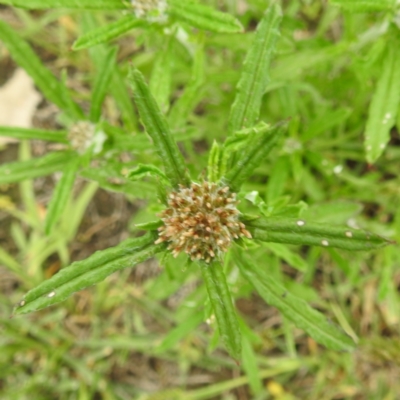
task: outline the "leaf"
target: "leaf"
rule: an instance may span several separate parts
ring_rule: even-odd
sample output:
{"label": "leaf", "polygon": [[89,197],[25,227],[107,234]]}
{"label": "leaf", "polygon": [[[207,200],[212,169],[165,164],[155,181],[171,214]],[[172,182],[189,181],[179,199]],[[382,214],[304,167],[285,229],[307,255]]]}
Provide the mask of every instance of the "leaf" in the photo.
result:
{"label": "leaf", "polygon": [[220,334],[227,349],[231,356],[237,360],[240,360],[241,350],[241,338],[239,325],[235,310],[222,266],[219,262],[213,262],[209,264],[203,263],[199,263],[202,271],[204,280],[210,300],[212,306],[215,314]]}
{"label": "leaf", "polygon": [[184,21],[195,27],[216,32],[225,32],[229,33],[242,32],[243,28],[240,22],[235,18],[229,14],[223,13],[208,6],[189,1],[173,0],[168,0],[168,13],[179,20]]}
{"label": "leaf", "polygon": [[370,104],[365,134],[365,145],[368,162],[373,163],[382,153],[390,138],[390,129],[394,126],[400,102],[400,49],[397,41],[389,42],[386,54],[382,62],[382,70],[374,93]]}
{"label": "leaf", "polygon": [[126,6],[122,0],[0,0],[0,4],[4,4],[28,9],[38,9],[61,8],[79,9],[94,10],[109,10],[126,9]]}
{"label": "leaf", "polygon": [[358,12],[377,11],[393,10],[396,5],[396,0],[350,0],[352,1],[346,0],[330,0],[331,4],[339,6],[348,11]]}
{"label": "leaf", "polygon": [[270,6],[267,10],[259,24],[257,30],[253,43],[248,52],[242,68],[241,76],[238,85],[235,100],[231,108],[229,119],[229,131],[232,132],[238,131],[244,128],[253,126],[258,118],[260,110],[261,101],[267,87],[269,79],[269,67],[279,34],[279,28],[282,17],[282,12],[280,6],[276,4]]}
{"label": "leaf", "polygon": [[63,143],[68,143],[67,135],[67,131],[55,131],[39,129],[29,129],[20,127],[16,127],[0,126],[0,136],[10,137],[22,140],[26,140],[30,139],[35,140],[42,140]]}
{"label": "leaf", "polygon": [[116,21],[99,27],[88,32],[79,37],[74,43],[72,47],[73,50],[80,50],[113,40],[134,28],[145,26],[147,25],[147,22],[143,20],[137,19],[132,14],[128,14]]}
{"label": "leaf", "polygon": [[93,122],[98,122],[101,116],[101,107],[105,97],[115,68],[116,61],[117,47],[107,49],[107,55],[103,59],[103,63],[99,66],[93,88],[92,93],[91,105],[90,112],[90,120]]}
{"label": "leaf", "polygon": [[221,157],[222,153],[221,148],[218,143],[214,140],[212,147],[210,151],[208,159],[207,174],[207,180],[210,182],[217,182],[220,180],[221,176]]}
{"label": "leaf", "polygon": [[106,277],[119,270],[133,266],[153,256],[164,249],[166,245],[155,245],[156,234],[152,232],[138,238],[130,239],[126,240],[119,245],[105,250],[99,251],[95,253],[85,260],[75,262],[62,270],[27,293],[13,312],[17,315],[35,311],[49,306],[64,300],[75,292],[103,281]]}
{"label": "leaf", "polygon": [[61,178],[57,184],[51,198],[48,208],[45,220],[45,233],[49,235],[62,214],[63,214],[65,207],[71,193],[79,165],[79,158],[75,156],[63,169],[63,173]]}
{"label": "leaf", "polygon": [[255,239],[267,242],[271,242],[301,245],[313,245],[327,247],[340,248],[348,250],[369,250],[382,247],[392,243],[388,240],[377,235],[365,231],[319,223],[312,223],[299,219],[267,218],[260,218],[244,221],[246,227]]}
{"label": "leaf", "polygon": [[8,49],[12,57],[19,66],[20,66],[31,76],[35,83],[43,93],[46,98],[55,104],[60,108],[65,110],[69,110],[69,104],[64,100],[65,92],[61,84],[48,69],[44,67],[41,61],[27,42],[23,39],[7,24],[3,21],[0,20],[0,39]]}
{"label": "leaf", "polygon": [[284,122],[271,127],[271,126],[264,124],[260,124],[254,129],[254,135],[250,139],[246,146],[239,154],[232,169],[231,168],[223,179],[227,185],[231,187],[233,191],[239,191],[242,184],[247,178],[251,176],[255,168],[259,166],[262,161],[275,145],[281,136],[287,124]]}
{"label": "leaf", "polygon": [[159,178],[163,181],[164,185],[169,183],[168,179],[164,173],[161,170],[154,166],[150,164],[138,164],[138,166],[134,169],[130,171],[129,172],[126,177],[134,181],[138,180],[146,176],[151,176]]}
{"label": "leaf", "polygon": [[147,132],[153,140],[154,144],[159,155],[164,164],[166,175],[169,179],[175,188],[179,184],[188,185],[190,181],[187,172],[182,155],[179,150],[177,145],[173,139],[166,121],[159,109],[144,80],[143,76],[138,70],[131,68],[129,76],[129,80],[131,84],[136,104],[139,110],[140,115]]}
{"label": "leaf", "polygon": [[297,326],[305,331],[314,339],[319,343],[333,350],[342,351],[350,351],[354,349],[355,345],[353,340],[327,319],[324,315],[313,309],[303,300],[291,294],[282,286],[272,278],[265,267],[257,266],[248,258],[236,251],[235,261],[239,267],[240,271],[245,277],[255,288],[263,299],[269,304],[279,309],[282,314]]}
{"label": "leaf", "polygon": [[282,244],[276,243],[266,243],[264,246],[270,250],[274,254],[285,261],[291,266],[299,270],[300,271],[304,272],[308,270],[308,265],[306,261],[301,257],[297,254],[293,252],[286,246]]}
{"label": "leaf", "polygon": [[0,167],[0,184],[18,182],[23,180],[36,178],[41,176],[48,175],[54,172],[63,170],[66,164],[74,153],[70,152],[53,152],[39,158],[36,158],[25,161],[21,161],[4,164]]}

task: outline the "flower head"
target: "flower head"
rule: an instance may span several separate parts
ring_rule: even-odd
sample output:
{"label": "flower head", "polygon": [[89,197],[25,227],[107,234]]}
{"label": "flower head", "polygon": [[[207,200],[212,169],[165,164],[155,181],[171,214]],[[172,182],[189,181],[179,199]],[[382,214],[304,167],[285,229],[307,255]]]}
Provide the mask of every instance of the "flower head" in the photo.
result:
{"label": "flower head", "polygon": [[165,0],[130,0],[133,7],[136,18],[144,18],[150,21],[162,21],[166,19],[167,1]]}
{"label": "flower head", "polygon": [[193,260],[204,260],[208,262],[217,257],[221,257],[228,249],[233,240],[244,236],[251,238],[250,233],[245,229],[245,225],[239,221],[239,212],[236,207],[238,203],[235,193],[231,193],[228,186],[223,186],[205,181],[201,184],[192,183],[190,187],[181,186],[179,190],[171,192],[168,199],[168,207],[160,215],[164,225],[159,228],[159,237],[156,243],[169,242],[169,248],[175,257],[183,251]]}

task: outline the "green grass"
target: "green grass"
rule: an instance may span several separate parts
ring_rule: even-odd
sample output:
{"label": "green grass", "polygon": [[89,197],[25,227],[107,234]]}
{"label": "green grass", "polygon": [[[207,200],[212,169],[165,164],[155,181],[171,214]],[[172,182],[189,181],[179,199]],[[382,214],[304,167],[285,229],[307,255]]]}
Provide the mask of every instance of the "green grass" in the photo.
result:
{"label": "green grass", "polygon": [[[246,138],[255,124],[258,120],[273,125],[285,119],[288,127],[277,145],[251,174],[236,168],[231,180],[246,174],[240,197],[243,212],[262,215],[269,227],[262,235],[293,231],[294,227],[273,226],[273,215],[304,220],[311,233],[337,225],[349,230],[358,227],[395,241],[400,239],[399,183],[398,179],[400,112],[397,70],[399,28],[393,22],[394,12],[390,3],[369,1],[369,13],[346,9],[344,1],[285,1],[276,50],[263,67],[265,74],[250,76],[265,86],[258,117],[254,105],[235,99],[235,87],[241,80],[242,95],[252,83],[241,78],[242,64],[255,37],[255,28],[265,12],[265,1],[207,1],[201,2],[236,17],[244,27],[245,34],[232,18],[219,18],[217,33],[191,28],[188,14],[177,8],[170,36],[157,25],[139,24],[112,41],[118,48],[117,56],[109,43],[83,50],[69,51],[78,37],[121,18],[119,11],[89,13],[73,10],[34,12],[12,7],[1,8],[0,17],[29,41],[38,58],[33,74],[45,67],[58,77],[66,67],[66,89],[63,80],[50,88],[47,72],[36,83],[44,94],[61,109],[50,127],[38,121],[35,132],[16,132],[15,137],[46,139],[48,128],[59,131],[60,142],[65,142],[65,131],[84,114],[96,121],[107,136],[100,153],[83,155],[73,191],[53,190],[57,181],[41,176],[61,170],[56,159],[32,165],[28,140],[21,141],[18,158],[36,181],[24,180],[17,163],[14,177],[0,175],[0,399],[137,399],[141,400],[184,399],[348,399],[395,400],[399,394],[400,352],[400,258],[397,244],[365,252],[313,246],[314,237],[303,237],[303,245],[244,242],[248,256],[239,263],[241,249],[227,254],[224,273],[238,312],[238,326],[242,337],[241,364],[227,355],[199,269],[182,257],[159,256],[135,267],[120,270],[95,286],[76,293],[64,302],[28,315],[9,317],[23,295],[74,261],[85,259],[96,251],[116,246],[135,232],[135,224],[152,222],[163,208],[156,198],[164,196],[153,176],[166,176],[175,184],[186,174],[171,142],[157,142],[157,127],[152,132],[156,150],[143,135],[140,117],[148,130],[149,123],[135,109],[127,79],[130,63],[142,72],[183,153],[188,172],[193,176],[218,175],[217,161],[233,149],[239,149],[225,167],[234,168],[241,155],[260,148]],[[269,302],[279,308],[281,300],[304,311],[296,299],[301,298],[327,318],[326,326],[337,325],[357,344],[353,352],[329,350],[294,325],[290,316],[263,302],[273,292],[277,295]],[[0,72],[14,66],[6,50],[0,57]],[[57,206],[45,217],[53,193],[57,193]],[[236,135],[222,145],[229,132],[244,128],[252,128]],[[64,152],[58,156],[69,160],[72,172],[75,158]],[[10,147],[0,151],[0,161],[5,164]],[[213,161],[209,164],[208,153],[213,148]],[[381,123],[390,108],[391,116]]]}

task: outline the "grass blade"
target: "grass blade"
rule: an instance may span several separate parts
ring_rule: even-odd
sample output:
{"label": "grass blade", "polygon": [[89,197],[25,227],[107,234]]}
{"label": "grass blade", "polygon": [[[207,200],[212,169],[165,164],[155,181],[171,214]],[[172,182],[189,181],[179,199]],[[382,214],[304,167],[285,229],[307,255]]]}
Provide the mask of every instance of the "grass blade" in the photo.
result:
{"label": "grass blade", "polygon": [[119,245],[102,251],[98,251],[88,258],[84,260],[76,262],[65,268],[27,293],[15,310],[16,315],[35,311],[49,306],[64,300],[75,292],[100,282],[113,273],[124,268],[132,267],[139,263],[144,261],[164,249],[165,245],[155,245],[154,242],[156,235],[152,232],[138,238],[130,239],[126,240]]}
{"label": "grass blade", "polygon": [[90,118],[92,122],[98,122],[101,116],[101,107],[107,92],[114,70],[116,62],[117,48],[113,47],[108,49],[106,55],[103,59],[103,63],[98,69],[93,89],[91,103],[90,114]]}
{"label": "grass blade", "polygon": [[204,5],[189,1],[173,0],[169,0],[168,3],[169,6],[168,11],[171,15],[178,19],[186,22],[195,27],[216,32],[223,32],[230,33],[241,32],[243,31],[243,27],[239,21],[229,14],[223,13],[212,8]]}
{"label": "grass blade", "polygon": [[125,9],[127,8],[123,1],[119,0],[0,0],[0,4],[4,4],[27,9],[38,9],[61,8],[77,9],[96,10],[108,10]]}
{"label": "grass blade", "polygon": [[120,19],[114,22],[97,28],[88,32],[77,39],[74,43],[72,47],[73,50],[79,50],[94,46],[99,44],[108,42],[122,35],[132,29],[137,27],[146,26],[146,21],[137,19],[131,14],[129,14],[124,16]]}
{"label": "grass blade", "polygon": [[69,104],[64,100],[65,91],[61,84],[48,69],[44,67],[41,61],[27,42],[23,39],[7,24],[0,20],[0,39],[8,49],[12,57],[18,65],[22,67],[31,77],[47,99],[54,103],[60,108],[64,110],[69,110]]}
{"label": "grass blade", "polygon": [[201,263],[201,267],[209,298],[215,314],[220,334],[227,349],[231,356],[237,360],[240,360],[241,350],[241,336],[238,321],[235,310],[222,266],[218,261],[210,264]]}
{"label": "grass blade", "polygon": [[370,105],[365,135],[365,143],[367,158],[368,162],[373,163],[382,153],[390,138],[390,130],[395,123],[400,101],[400,51],[397,41],[389,42],[386,54],[382,62],[382,71],[380,76]]}
{"label": "grass blade", "polygon": [[237,254],[235,260],[245,278],[252,284],[264,300],[269,304],[279,309],[282,314],[297,326],[306,332],[319,343],[330,349],[340,351],[350,351],[354,349],[355,345],[353,340],[327,319],[324,315],[313,309],[303,300],[291,294],[268,274],[266,269],[259,266],[255,266],[253,262],[242,254]]}
{"label": "grass blade", "polygon": [[147,85],[144,80],[143,76],[138,70],[131,68],[129,78],[133,91],[135,101],[139,110],[140,115],[147,132],[153,140],[156,149],[164,164],[166,174],[174,188],[179,184],[189,185],[189,179],[182,155],[179,150],[177,145],[173,139],[166,121],[159,109],[155,100],[151,94]]}
{"label": "grass blade", "polygon": [[377,235],[365,231],[319,223],[311,223],[298,219],[261,218],[245,221],[246,227],[254,238],[262,241],[300,245],[314,245],[318,246],[338,248],[355,251],[356,250],[369,250],[382,247],[392,243],[388,240]]}
{"label": "grass blade", "polygon": [[50,202],[48,208],[45,220],[45,232],[48,236],[64,211],[67,202],[71,193],[79,165],[79,158],[75,157],[64,167],[64,171],[61,178],[57,184],[54,191]]}
{"label": "grass blade", "polygon": [[276,144],[283,133],[286,123],[281,123],[271,127],[271,126],[265,124],[261,124],[251,130],[248,143],[245,148],[240,151],[234,165],[229,171],[223,179],[232,189],[234,191],[239,191],[242,184],[247,178],[251,176],[255,168],[259,166],[262,161]]}
{"label": "grass blade", "polygon": [[232,132],[238,131],[246,127],[250,127],[254,125],[259,115],[262,98],[266,89],[269,79],[269,66],[276,44],[279,34],[279,28],[282,17],[281,7],[275,4],[269,7],[260,23],[259,23],[254,41],[245,59],[240,79],[237,88],[236,97],[231,109],[229,120],[229,131]]}
{"label": "grass blade", "polygon": [[29,179],[33,179],[41,176],[48,175],[54,172],[63,170],[66,164],[74,153],[68,152],[54,152],[39,158],[36,158],[25,161],[14,162],[2,165],[0,168],[0,184],[17,182]]}
{"label": "grass blade", "polygon": [[15,127],[0,126],[0,136],[9,137],[22,140],[30,140],[28,139],[49,141],[63,143],[68,143],[67,135],[67,131],[55,131],[39,129]]}
{"label": "grass blade", "polygon": [[396,0],[350,0],[352,1],[346,0],[330,0],[331,4],[339,6],[348,11],[359,12],[366,12],[371,11],[369,12],[378,11],[393,10],[396,5]]}

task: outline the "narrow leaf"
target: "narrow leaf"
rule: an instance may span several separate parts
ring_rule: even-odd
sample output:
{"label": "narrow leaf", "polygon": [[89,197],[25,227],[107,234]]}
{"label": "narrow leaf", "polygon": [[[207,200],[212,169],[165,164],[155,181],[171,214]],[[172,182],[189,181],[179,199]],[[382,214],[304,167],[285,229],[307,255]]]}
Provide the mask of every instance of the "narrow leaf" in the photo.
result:
{"label": "narrow leaf", "polygon": [[134,181],[141,179],[146,176],[151,176],[159,178],[163,181],[164,184],[169,182],[167,177],[166,176],[161,170],[154,166],[150,164],[138,164],[138,166],[134,169],[130,171],[129,172],[126,177],[131,180]]}
{"label": "narrow leaf", "polygon": [[258,118],[260,110],[261,101],[267,87],[269,79],[269,67],[279,34],[279,28],[282,17],[281,7],[276,4],[270,6],[258,26],[254,41],[247,54],[237,88],[236,97],[231,109],[229,120],[229,128],[230,132],[238,131],[244,128],[253,126]]}
{"label": "narrow leaf", "polygon": [[239,191],[242,184],[247,178],[251,176],[256,167],[258,167],[262,161],[277,143],[283,132],[286,125],[286,123],[281,123],[271,127],[271,126],[264,124],[260,125],[254,129],[254,134],[245,148],[239,153],[232,169],[230,169],[224,179],[227,185],[228,185],[235,191]]}
{"label": "narrow leaf", "polygon": [[169,179],[175,188],[179,184],[189,185],[189,179],[182,155],[179,150],[177,145],[173,139],[166,121],[159,109],[144,80],[143,76],[138,70],[131,68],[129,78],[132,88],[136,104],[139,110],[140,116],[148,134],[152,138],[157,151],[164,164],[166,175]]}
{"label": "narrow leaf", "polygon": [[303,300],[291,294],[281,285],[273,279],[264,266],[255,266],[252,260],[237,252],[237,256],[235,260],[245,278],[253,285],[263,299],[269,304],[279,309],[285,317],[291,321],[298,327],[304,330],[314,339],[319,343],[331,349],[341,351],[351,351],[355,347],[353,340],[327,319],[324,315],[313,309]]}
{"label": "narrow leaf", "polygon": [[75,262],[62,270],[27,293],[19,304],[15,310],[15,314],[23,314],[41,309],[62,301],[75,292],[103,281],[106,277],[119,270],[133,266],[153,256],[165,248],[163,245],[155,245],[154,243],[156,236],[153,232],[138,238],[130,239],[126,240],[116,247],[97,252],[85,260]]}
{"label": "narrow leaf", "polygon": [[38,9],[61,8],[79,9],[94,10],[108,10],[125,9],[127,8],[123,0],[119,0],[0,0],[0,4],[4,4],[28,9]]}
{"label": "narrow leaf", "polygon": [[35,83],[40,89],[46,98],[55,104],[60,108],[65,110],[69,110],[69,104],[64,100],[65,91],[61,84],[48,69],[44,67],[41,61],[27,42],[23,39],[7,24],[3,21],[0,20],[0,39],[8,49],[12,57],[18,65],[25,69],[27,73],[31,76]]}
{"label": "narrow leaf", "polygon": [[101,66],[98,68],[94,85],[92,95],[90,113],[90,118],[92,122],[98,122],[101,116],[101,108],[102,104],[107,92],[108,87],[110,83],[115,66],[116,60],[117,48],[116,47],[108,49],[106,56],[102,59],[104,60]]}
{"label": "narrow leaf", "polygon": [[400,49],[397,41],[389,42],[386,54],[382,62],[382,70],[370,105],[365,135],[365,144],[368,162],[373,163],[382,153],[390,138],[389,132],[395,123],[400,101]]}
{"label": "narrow leaf", "polygon": [[348,11],[359,12],[378,11],[393,10],[396,4],[396,0],[350,0],[352,1],[346,0],[330,0],[331,4],[339,6]]}
{"label": "narrow leaf", "polygon": [[72,47],[73,50],[79,50],[90,47],[113,40],[134,28],[139,27],[145,26],[147,23],[143,20],[137,19],[131,14],[129,14],[124,16],[118,20],[109,24],[102,26],[90,31],[83,35],[78,38],[74,43]]}
{"label": "narrow leaf", "polygon": [[48,208],[45,220],[45,233],[49,235],[62,214],[63,214],[65,207],[71,193],[75,179],[79,164],[79,158],[75,156],[63,169],[63,173],[61,178],[57,184],[54,191],[50,202]]}
{"label": "narrow leaf", "polygon": [[190,1],[172,0],[168,0],[169,9],[168,10],[169,14],[180,20],[184,21],[195,27],[216,32],[225,32],[229,33],[242,32],[243,28],[240,22],[235,18],[229,14],[223,13],[208,6]]}
{"label": "narrow leaf", "polygon": [[207,175],[207,180],[210,182],[217,182],[220,180],[221,176],[221,153],[222,153],[220,145],[215,141],[214,141],[208,158]]}
{"label": "narrow leaf", "polygon": [[333,226],[328,224],[312,223],[299,219],[263,218],[258,218],[250,220],[243,221],[254,238],[262,241],[300,245],[313,245],[327,247],[340,248],[353,251],[358,250],[369,250],[382,247],[392,243],[388,240],[377,235],[362,230],[358,230],[346,227]]}
{"label": "narrow leaf", "polygon": [[62,143],[68,143],[67,135],[67,131],[55,131],[39,129],[29,129],[25,128],[15,127],[0,126],[0,136],[10,137],[23,140],[27,140],[29,139],[50,141]]}
{"label": "narrow leaf", "polygon": [[217,323],[219,328],[219,332],[228,351],[232,357],[238,360],[240,358],[241,350],[241,338],[239,325],[235,310],[222,266],[219,262],[214,262],[209,264],[201,263],[201,267],[209,298],[215,314]]}
{"label": "narrow leaf", "polygon": [[23,180],[36,178],[41,176],[48,175],[54,172],[63,170],[63,169],[73,153],[69,152],[53,152],[39,158],[5,164],[0,167],[0,184],[18,182]]}

